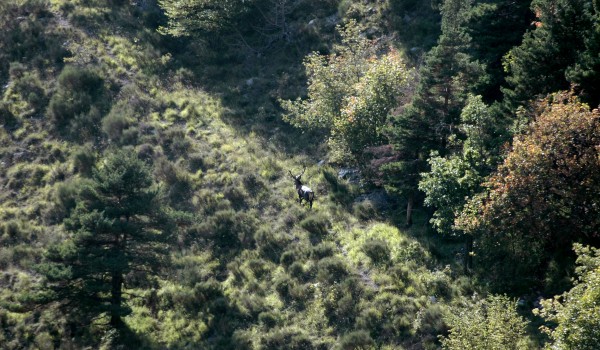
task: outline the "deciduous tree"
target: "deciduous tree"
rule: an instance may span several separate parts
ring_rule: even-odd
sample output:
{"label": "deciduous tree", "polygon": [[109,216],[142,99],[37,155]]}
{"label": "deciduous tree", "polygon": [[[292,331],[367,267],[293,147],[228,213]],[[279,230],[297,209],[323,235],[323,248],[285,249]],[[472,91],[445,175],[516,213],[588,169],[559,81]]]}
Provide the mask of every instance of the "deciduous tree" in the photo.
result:
{"label": "deciduous tree", "polygon": [[514,138],[512,150],[486,185],[487,191],[471,200],[457,221],[460,228],[479,237],[478,255],[488,276],[500,284],[515,288],[524,287],[535,281],[533,276],[543,276],[553,259],[562,259],[570,255],[568,248],[575,242],[600,244],[600,111],[592,110],[569,93],[559,93],[539,102],[536,119],[525,133]]}
{"label": "deciduous tree", "polygon": [[422,175],[418,188],[425,193],[424,204],[435,209],[430,221],[435,229],[441,234],[465,238],[465,269],[470,269],[472,264],[471,254],[472,248],[472,235],[466,235],[454,225],[455,218],[461,211],[468,199],[481,191],[483,181],[495,168],[499,160],[499,143],[505,140],[502,123],[493,112],[482,100],[482,96],[470,96],[461,114],[461,121],[459,128],[463,140],[456,139],[450,142],[456,144],[457,152],[442,157],[434,151],[428,161],[430,170]]}
{"label": "deciduous tree", "polygon": [[312,54],[306,58],[305,65],[308,77],[308,98],[304,100],[282,101],[282,105],[287,111],[285,118],[294,125],[302,128],[319,129],[329,135],[329,145],[333,152],[338,155],[338,159],[349,158],[355,160],[361,158],[366,147],[388,143],[384,131],[389,113],[397,106],[407,87],[410,74],[398,52],[389,48],[385,54],[377,56],[375,44],[360,36],[355,26],[352,22],[342,30],[342,44],[337,48],[337,53],[325,56],[316,54]]}

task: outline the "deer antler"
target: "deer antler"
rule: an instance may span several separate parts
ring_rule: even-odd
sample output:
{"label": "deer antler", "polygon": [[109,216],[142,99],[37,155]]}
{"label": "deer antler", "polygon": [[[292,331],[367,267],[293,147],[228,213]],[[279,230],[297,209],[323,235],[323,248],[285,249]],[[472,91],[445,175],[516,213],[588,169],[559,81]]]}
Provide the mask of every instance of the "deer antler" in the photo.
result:
{"label": "deer antler", "polygon": [[306,169],[306,166],[304,166],[302,173],[299,175],[302,176],[303,175]]}
{"label": "deer antler", "polygon": [[295,177],[292,173],[291,170],[288,170],[289,175],[293,178],[295,179]]}

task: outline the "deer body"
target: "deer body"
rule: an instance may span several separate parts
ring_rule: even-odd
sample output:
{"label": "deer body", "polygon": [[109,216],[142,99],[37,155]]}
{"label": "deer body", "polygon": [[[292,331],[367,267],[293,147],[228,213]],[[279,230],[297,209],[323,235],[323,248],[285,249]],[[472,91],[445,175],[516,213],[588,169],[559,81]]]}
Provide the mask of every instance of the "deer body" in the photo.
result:
{"label": "deer body", "polygon": [[309,207],[312,208],[312,204],[314,199],[314,192],[308,187],[302,184],[301,179],[301,177],[304,173],[305,168],[302,173],[302,174],[295,176],[290,172],[292,171],[289,172],[295,182],[296,191],[297,191],[299,199],[299,203],[302,204],[302,200],[306,200],[307,203],[309,203]]}

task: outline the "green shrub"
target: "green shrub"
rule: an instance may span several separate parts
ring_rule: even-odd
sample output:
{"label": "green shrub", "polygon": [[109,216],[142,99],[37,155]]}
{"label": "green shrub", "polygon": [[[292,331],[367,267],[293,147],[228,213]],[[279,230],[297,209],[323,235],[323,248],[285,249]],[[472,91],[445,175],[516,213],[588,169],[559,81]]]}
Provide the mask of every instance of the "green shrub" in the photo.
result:
{"label": "green shrub", "polygon": [[437,271],[426,275],[425,282],[425,287],[428,294],[436,297],[437,298],[442,298],[447,300],[451,298],[455,292],[452,282],[450,277],[441,271]]}
{"label": "green shrub", "polygon": [[377,210],[371,201],[366,200],[358,203],[353,204],[352,210],[354,215],[364,221],[370,220],[376,218],[377,214]]}
{"label": "green shrub", "polygon": [[66,66],[58,77],[58,88],[56,93],[51,97],[47,112],[57,129],[66,131],[72,136],[77,139],[84,139],[96,135],[99,129],[99,124],[102,117],[106,112],[108,104],[108,97],[104,88],[104,81],[96,71],[74,66]]}
{"label": "green shrub", "polygon": [[303,279],[305,274],[304,267],[302,263],[302,262],[297,261],[295,262],[289,266],[288,271],[291,276],[298,279]]}
{"label": "green shrub", "polygon": [[410,285],[413,279],[413,272],[410,267],[405,264],[397,264],[393,266],[388,270],[389,277],[390,276],[393,278],[394,284],[399,287],[400,290],[403,290],[406,286]]}
{"label": "green shrub", "polygon": [[58,25],[53,20],[54,16],[50,10],[48,2],[44,0],[26,0],[22,1],[3,1],[0,5],[0,22],[4,24],[0,29],[0,66],[0,81],[5,80],[9,62],[26,62],[31,66],[27,68],[42,71],[49,67],[60,66],[68,53],[66,48],[63,44],[66,39],[64,35],[57,30]]}
{"label": "green shrub", "polygon": [[94,150],[92,144],[87,144],[82,147],[78,148],[72,155],[74,170],[75,172],[87,177],[91,176],[93,167],[94,168],[97,158],[97,154]]}
{"label": "green shrub", "polygon": [[243,174],[241,178],[243,184],[246,191],[251,194],[256,195],[261,193],[267,190],[267,186],[261,178],[252,173],[248,174]]}
{"label": "green shrub", "polygon": [[[2,235],[0,238],[0,242],[3,246],[0,249],[0,269],[7,270],[10,265],[14,263],[14,250],[7,246],[5,246],[11,243],[8,235]],[[6,324],[1,322],[3,320],[0,320],[0,324],[4,326]],[[2,315],[2,311],[0,308],[0,318]],[[0,335],[0,340],[2,339]]]}
{"label": "green shrub", "polygon": [[289,266],[296,261],[297,257],[296,252],[292,251],[285,251],[281,256],[280,261],[281,265],[283,265],[285,267],[289,267]]}
{"label": "green shrub", "polygon": [[117,144],[121,142],[121,139],[125,130],[130,126],[131,122],[128,117],[125,110],[121,110],[113,108],[107,116],[102,119],[102,131],[108,136],[109,140],[117,143]]}
{"label": "green shrub", "polygon": [[375,349],[375,341],[371,337],[368,331],[364,330],[358,330],[345,334],[341,339],[339,344],[334,348],[340,350],[358,350]]}
{"label": "green shrub", "polygon": [[441,338],[442,347],[449,350],[468,349],[480,350],[497,349],[527,349],[531,348],[525,335],[526,322],[516,311],[516,301],[504,296],[491,296],[486,299],[472,303],[468,303],[462,307],[453,309],[451,313],[446,315],[445,320],[450,328],[449,335]]}
{"label": "green shrub", "polygon": [[372,263],[377,264],[387,264],[390,260],[390,251],[386,241],[378,239],[371,239],[364,242],[362,248],[363,252],[371,259]]}
{"label": "green shrub", "polygon": [[424,263],[428,261],[429,253],[415,240],[410,238],[404,233],[400,231],[396,227],[382,223],[376,223],[366,230],[353,229],[351,232],[345,232],[341,235],[342,243],[348,250],[348,257],[357,264],[360,264],[368,259],[364,249],[365,244],[369,241],[385,242],[389,251],[389,258],[391,262],[415,261]]}
{"label": "green shrub", "polygon": [[560,296],[556,296],[552,299],[542,300],[540,309],[535,309],[534,313],[543,317],[548,324],[541,329],[549,335],[552,341],[548,346],[549,349],[569,349],[586,350],[599,349],[600,343],[600,249],[575,243],[574,248],[577,255],[577,266],[576,270],[577,278],[574,286]]}
{"label": "green shrub", "polygon": [[311,340],[304,332],[298,329],[290,327],[290,328],[279,329],[266,335],[261,341],[262,345],[261,349],[268,350],[278,350],[282,349],[295,350],[310,350],[315,349]]}
{"label": "green shrub", "polygon": [[146,162],[150,163],[152,162],[155,155],[156,154],[153,146],[149,144],[145,143],[146,144],[142,144],[137,147],[137,154],[138,158]]}
{"label": "green shrub", "polygon": [[239,210],[248,207],[247,200],[249,199],[249,195],[246,191],[244,187],[240,184],[236,182],[236,183],[229,185],[225,186],[222,192],[224,196],[231,204],[234,209]]}
{"label": "green shrub", "polygon": [[262,226],[254,235],[254,241],[258,250],[261,255],[266,258],[275,263],[278,263],[280,260],[283,252],[288,243],[289,240],[281,234],[272,232],[270,228]]}
{"label": "green shrub", "polygon": [[36,163],[19,163],[9,169],[7,173],[8,181],[8,188],[16,190],[22,190],[20,189],[31,190],[33,188],[37,188],[45,185],[45,177],[51,168],[49,166]]}
{"label": "green shrub", "polygon": [[42,111],[48,102],[47,96],[41,80],[37,73],[29,71],[27,67],[17,62],[11,63],[9,75],[11,81],[4,93],[4,101],[11,105],[13,113],[22,118],[31,116]]}
{"label": "green shrub", "polygon": [[282,299],[286,300],[290,299],[291,295],[291,290],[295,284],[296,282],[293,281],[289,276],[285,275],[281,276],[280,276],[273,282],[274,288],[278,294]]}
{"label": "green shrub", "polygon": [[11,130],[15,129],[18,124],[18,120],[12,112],[9,107],[9,104],[3,101],[1,102],[0,103],[0,124],[7,130]]}
{"label": "green shrub", "polygon": [[180,157],[186,156],[191,147],[191,143],[190,139],[186,136],[186,132],[182,127],[178,126],[173,126],[160,133],[160,141],[166,154],[169,159],[174,160]]}
{"label": "green shrub", "polygon": [[418,334],[422,337],[427,337],[435,339],[440,334],[447,334],[448,328],[444,320],[445,313],[445,308],[440,303],[436,303],[430,305],[426,308],[418,312],[417,319],[415,322],[415,327]]}
{"label": "green shrub", "polygon": [[273,328],[279,324],[280,322],[278,315],[276,313],[268,311],[267,311],[260,313],[258,317],[260,323],[264,325],[267,328]]}
{"label": "green shrub", "polygon": [[199,153],[193,153],[188,155],[188,166],[189,170],[193,173],[195,173],[199,170],[205,171],[206,167],[203,154]]}
{"label": "green shrub", "polygon": [[335,202],[341,203],[345,205],[349,205],[353,200],[353,196],[349,185],[343,181],[339,180],[337,175],[333,169],[324,169],[323,172],[324,179],[325,179],[329,186],[331,199]]}
{"label": "green shrub", "polygon": [[239,249],[246,240],[251,237],[256,229],[257,223],[257,219],[252,215],[242,212],[237,212],[230,209],[228,210],[219,210],[202,223],[200,229],[202,236],[210,237],[216,248],[218,253],[224,253],[231,250]]}
{"label": "green shrub", "polygon": [[246,263],[257,279],[261,279],[265,276],[269,274],[270,268],[269,270],[269,265],[264,261],[261,259],[251,259],[246,262]]}
{"label": "green shrub", "polygon": [[382,312],[383,323],[381,326],[385,336],[392,339],[397,338],[407,338],[413,336],[412,332],[414,319],[421,306],[416,299],[407,295],[394,293],[385,291],[377,293],[371,306]]}
{"label": "green shrub", "polygon": [[383,332],[383,328],[384,320],[383,315],[381,311],[374,307],[369,307],[363,310],[362,310],[356,321],[356,328],[361,329],[369,330],[371,334],[376,338],[380,337],[381,333]]}
{"label": "green shrub", "polygon": [[313,260],[317,260],[317,261],[327,257],[330,257],[334,255],[337,248],[335,244],[331,242],[323,242],[311,248],[311,257]]}
{"label": "green shrub", "polygon": [[318,270],[317,275],[318,279],[323,282],[334,283],[338,283],[347,277],[349,273],[346,265],[343,261],[338,258],[334,257],[327,257],[320,260],[317,265]]}
{"label": "green shrub", "polygon": [[223,292],[220,283],[213,279],[203,282],[197,283],[194,287],[194,297],[196,301],[201,305],[205,305],[209,304],[215,300],[222,298]]}
{"label": "green shrub", "polygon": [[302,228],[309,232],[311,241],[318,242],[322,240],[328,233],[328,231],[331,227],[331,223],[326,215],[321,213],[310,215],[301,221],[299,224]]}
{"label": "green shrub", "polygon": [[291,303],[290,304],[299,312],[303,310],[307,307],[307,303],[311,302],[314,294],[312,288],[305,284],[299,283],[292,283],[289,290],[289,295]]}
{"label": "green shrub", "polygon": [[59,222],[70,214],[71,210],[75,208],[80,191],[83,186],[85,186],[85,181],[75,180],[71,180],[57,184],[53,195],[54,209],[53,211],[54,215],[53,220]]}
{"label": "green shrub", "polygon": [[191,209],[191,199],[193,194],[194,186],[193,180],[185,170],[167,160],[167,159],[162,158],[155,162],[155,169],[154,173],[157,179],[165,184],[165,193],[170,203],[174,208],[181,209]]}
{"label": "green shrub", "polygon": [[21,234],[22,230],[20,222],[16,220],[11,220],[4,223],[3,228],[4,235],[8,236],[13,241],[18,238]]}

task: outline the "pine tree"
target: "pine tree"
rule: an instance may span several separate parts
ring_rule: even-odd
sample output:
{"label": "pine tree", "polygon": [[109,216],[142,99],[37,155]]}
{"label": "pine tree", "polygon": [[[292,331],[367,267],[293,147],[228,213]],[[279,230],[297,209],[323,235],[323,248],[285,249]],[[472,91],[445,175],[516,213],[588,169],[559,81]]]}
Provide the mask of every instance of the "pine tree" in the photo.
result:
{"label": "pine tree", "polygon": [[577,89],[585,92],[586,101],[596,105],[600,100],[598,89],[600,60],[598,56],[598,46],[600,19],[598,2],[590,0],[537,0],[531,4],[537,18],[534,29],[525,34],[521,45],[514,48],[506,55],[504,62],[509,87],[502,90],[509,108],[513,109],[542,95],[560,90],[568,89],[571,83],[578,84]]}
{"label": "pine tree", "polygon": [[465,24],[469,19],[472,0],[446,0],[441,8],[442,16],[442,32],[437,45],[426,55],[424,63],[420,70],[420,80],[413,99],[409,105],[392,118],[394,124],[390,130],[390,138],[401,158],[399,162],[388,164],[385,169],[388,175],[388,188],[398,192],[407,198],[407,225],[411,225],[411,211],[417,192],[419,174],[427,169],[427,159],[431,151],[437,151],[441,154],[445,153],[449,136],[455,133],[460,120],[460,112],[464,105],[469,88],[476,86],[483,75],[483,66],[476,61],[472,60],[468,53],[471,39],[466,30]]}
{"label": "pine tree", "polygon": [[583,14],[589,26],[586,30],[583,42],[585,49],[579,52],[577,62],[568,68],[566,72],[567,79],[577,85],[581,91],[582,98],[593,106],[600,105],[600,1],[594,0],[585,4]]}
{"label": "pine tree", "polygon": [[485,102],[498,101],[502,99],[501,86],[505,85],[505,75],[502,63],[502,58],[511,48],[520,44],[527,29],[531,24],[534,18],[533,14],[530,8],[531,0],[488,0],[486,1],[478,1],[473,8],[467,25],[469,34],[472,38],[470,54],[486,65],[486,82],[473,93],[481,94]]}
{"label": "pine tree", "polygon": [[60,304],[72,312],[87,319],[108,316],[112,327],[119,328],[122,324],[122,317],[130,313],[124,295],[125,283],[129,274],[135,273],[150,279],[168,262],[168,243],[172,228],[154,187],[150,169],[132,153],[119,151],[105,157],[100,166],[94,170],[91,182],[81,189],[77,206],[64,223],[70,237],[65,241],[48,249],[47,262],[40,267]]}

